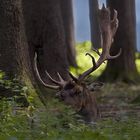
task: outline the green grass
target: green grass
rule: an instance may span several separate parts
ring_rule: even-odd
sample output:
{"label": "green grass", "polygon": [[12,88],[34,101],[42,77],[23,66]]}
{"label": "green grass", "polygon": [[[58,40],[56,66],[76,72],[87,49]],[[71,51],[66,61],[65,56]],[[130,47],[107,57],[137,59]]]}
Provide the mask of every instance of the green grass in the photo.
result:
{"label": "green grass", "polygon": [[0,105],[1,107],[3,106],[3,114],[0,118],[1,123],[0,128],[0,133],[1,137],[5,137],[5,139],[9,140],[13,138],[17,139],[18,140],[29,140],[47,140],[45,139],[52,140],[78,140],[76,139],[85,140],[135,140],[139,140],[140,134],[140,123],[139,119],[134,116],[129,117],[125,116],[120,117],[122,118],[117,119],[113,118],[109,118],[104,120],[99,120],[96,124],[92,125],[86,125],[80,122],[77,122],[75,118],[74,119],[73,110],[69,107],[65,106],[54,99],[52,99],[52,100],[48,102],[48,110],[47,110],[41,105],[37,107],[31,111],[29,108],[16,111],[15,110],[16,114],[14,114],[14,104],[10,102],[11,103],[5,102],[1,102],[3,105]]}

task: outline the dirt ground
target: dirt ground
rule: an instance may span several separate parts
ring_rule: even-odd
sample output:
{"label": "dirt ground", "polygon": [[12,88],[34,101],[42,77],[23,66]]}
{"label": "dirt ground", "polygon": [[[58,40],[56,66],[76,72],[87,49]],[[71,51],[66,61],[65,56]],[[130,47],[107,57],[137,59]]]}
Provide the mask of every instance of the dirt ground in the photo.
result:
{"label": "dirt ground", "polygon": [[105,84],[105,86],[100,90],[102,91],[98,91],[94,94],[96,94],[99,102],[99,104],[101,115],[101,119],[112,118],[117,120],[122,118],[123,117],[133,116],[132,117],[140,118],[140,85],[129,85],[122,83],[117,83],[115,84]]}

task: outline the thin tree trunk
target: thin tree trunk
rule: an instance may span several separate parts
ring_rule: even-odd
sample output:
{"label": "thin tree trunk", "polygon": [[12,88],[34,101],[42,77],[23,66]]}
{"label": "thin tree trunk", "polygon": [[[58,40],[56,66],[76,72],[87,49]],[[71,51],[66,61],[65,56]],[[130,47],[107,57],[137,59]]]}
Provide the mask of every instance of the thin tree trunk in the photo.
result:
{"label": "thin tree trunk", "polygon": [[46,70],[53,76],[58,79],[58,77],[56,73],[59,72],[62,76],[64,79],[68,79],[68,74],[67,70],[68,68],[68,64],[66,52],[65,35],[63,23],[62,19],[61,12],[60,2],[57,0],[47,0],[46,5],[46,10],[45,21],[42,37],[42,42],[44,53],[44,61],[45,67],[44,71]]}
{"label": "thin tree trunk", "polygon": [[122,49],[122,54],[117,59],[109,61],[105,70],[100,78],[104,80],[110,80],[112,81],[117,80],[121,80],[126,82],[133,81],[137,79],[138,75],[135,62],[135,57],[136,39],[136,29],[135,10],[135,0],[122,0],[124,1],[118,0],[107,0],[107,2],[108,6],[112,9],[116,9],[118,11],[119,27],[115,37],[113,46],[112,47],[111,53],[114,54],[118,52],[121,47]]}
{"label": "thin tree trunk", "polygon": [[24,11],[24,18],[26,22],[26,33],[28,38],[28,42],[30,47],[30,53],[32,63],[33,61],[35,50],[38,54],[38,61],[39,71],[43,80],[47,82],[52,82],[47,77],[45,71],[46,70],[48,71],[53,78],[58,79],[58,77],[56,73],[59,72],[65,80],[69,78],[67,70],[68,68],[68,63],[66,53],[65,35],[63,23],[61,14],[60,3],[58,0],[29,0],[27,1],[23,1]]}
{"label": "thin tree trunk", "polygon": [[101,47],[101,36],[99,24],[98,13],[99,8],[98,4],[98,0],[89,0],[89,6],[90,20],[90,26],[91,30],[90,28],[91,34],[91,40],[93,48],[97,49]]}
{"label": "thin tree trunk", "polygon": [[72,0],[61,0],[61,10],[63,22],[65,33],[65,37],[67,52],[66,50],[67,54],[67,58],[69,63],[69,65],[76,67],[77,67],[76,58],[75,43],[74,27],[73,14],[73,5]]}

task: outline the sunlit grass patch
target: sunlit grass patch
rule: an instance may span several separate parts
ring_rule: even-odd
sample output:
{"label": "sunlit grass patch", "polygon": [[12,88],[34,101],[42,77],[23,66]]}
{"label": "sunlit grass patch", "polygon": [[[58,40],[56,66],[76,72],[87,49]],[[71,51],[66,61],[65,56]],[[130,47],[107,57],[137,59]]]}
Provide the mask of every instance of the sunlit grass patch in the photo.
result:
{"label": "sunlit grass patch", "polygon": [[140,59],[137,59],[136,62],[137,69],[140,74]]}
{"label": "sunlit grass patch", "polygon": [[[90,57],[89,56],[85,56],[86,52],[87,53],[93,54],[91,55],[94,56],[95,60],[96,60],[96,62],[99,57],[91,48],[92,45],[90,41],[84,41],[86,42],[78,43],[76,45],[76,50],[77,54],[76,61],[77,59],[78,68],[74,68],[72,67],[71,66],[70,71],[73,73],[77,76],[81,74],[85,71],[92,67],[92,61]],[[105,69],[107,62],[105,63],[103,63],[97,70],[90,74],[96,77],[100,76],[104,69]],[[136,53],[136,64],[139,74],[140,72],[140,54],[138,53]],[[100,52],[103,50],[99,49]]]}
{"label": "sunlit grass patch", "polygon": [[0,70],[0,81],[5,75],[5,73],[4,72]]}
{"label": "sunlit grass patch", "polygon": [[[83,73],[83,72],[87,70],[93,66],[92,61],[92,60],[89,56],[85,56],[87,52],[88,53],[92,54],[93,57],[94,55],[95,61],[96,59],[96,62],[99,57],[91,48],[91,43],[90,41],[86,41],[82,43],[77,43],[76,48],[77,56],[76,61],[77,59],[78,69],[72,68],[71,69],[71,70],[74,74],[79,75]],[[100,75],[104,69],[105,67],[107,65],[103,63],[98,70],[97,70],[90,75],[96,76],[96,77]],[[101,50],[102,49],[98,50],[101,51]]]}

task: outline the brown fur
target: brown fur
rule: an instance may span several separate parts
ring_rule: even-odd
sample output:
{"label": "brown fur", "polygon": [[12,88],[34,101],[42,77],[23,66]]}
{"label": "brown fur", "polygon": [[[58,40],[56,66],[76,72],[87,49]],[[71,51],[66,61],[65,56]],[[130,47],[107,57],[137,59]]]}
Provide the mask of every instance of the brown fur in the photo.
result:
{"label": "brown fur", "polygon": [[59,96],[59,99],[63,101],[65,104],[70,105],[81,115],[82,115],[84,120],[88,122],[94,121],[98,118],[99,114],[99,110],[97,104],[95,95],[92,93],[91,92],[85,84],[85,83],[78,84],[73,81],[68,81],[67,83],[61,91],[60,89],[60,91],[57,95],[58,98]]}

